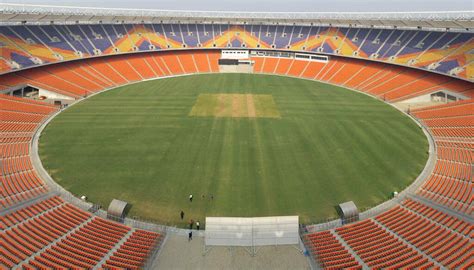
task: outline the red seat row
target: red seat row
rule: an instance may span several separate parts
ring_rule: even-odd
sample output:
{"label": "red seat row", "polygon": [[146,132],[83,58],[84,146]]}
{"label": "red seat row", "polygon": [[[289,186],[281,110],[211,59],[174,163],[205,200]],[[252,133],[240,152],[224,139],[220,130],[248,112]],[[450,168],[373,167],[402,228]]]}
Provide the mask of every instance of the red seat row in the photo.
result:
{"label": "red seat row", "polygon": [[336,231],[341,237],[361,258],[370,268],[419,268],[432,267],[434,264],[417,251],[407,245],[371,220],[367,220],[338,228]]}
{"label": "red seat row", "polygon": [[157,233],[140,230],[135,230],[125,243],[121,245],[119,249],[110,257],[102,267],[106,269],[111,268],[116,268],[125,267],[128,269],[141,269],[145,260],[150,254],[154,248],[158,245],[161,240],[161,235]]}
{"label": "red seat row", "polygon": [[[25,269],[39,268],[44,269],[50,268],[67,269],[85,268],[90,269],[97,265],[107,254],[111,256],[101,268],[114,267],[125,265],[132,269],[139,269],[144,263],[153,250],[158,247],[161,237],[158,233],[141,230],[134,230],[128,238],[124,239],[132,229],[122,224],[96,217],[65,202],[59,197],[55,196],[0,217],[0,239],[2,243],[0,250],[0,269],[9,268],[19,265]],[[108,253],[123,239],[125,240],[112,255]]]}
{"label": "red seat row", "polygon": [[449,269],[453,269],[464,264],[474,256],[474,243],[470,237],[464,237],[425,218],[399,206],[398,206],[377,217],[376,219],[398,235],[418,248]]}
{"label": "red seat row", "polygon": [[321,266],[327,269],[335,269],[348,268],[361,269],[362,267],[352,255],[344,247],[336,238],[331,232],[327,231],[323,231],[305,235],[304,239],[306,247],[312,252],[314,257],[320,262]]}

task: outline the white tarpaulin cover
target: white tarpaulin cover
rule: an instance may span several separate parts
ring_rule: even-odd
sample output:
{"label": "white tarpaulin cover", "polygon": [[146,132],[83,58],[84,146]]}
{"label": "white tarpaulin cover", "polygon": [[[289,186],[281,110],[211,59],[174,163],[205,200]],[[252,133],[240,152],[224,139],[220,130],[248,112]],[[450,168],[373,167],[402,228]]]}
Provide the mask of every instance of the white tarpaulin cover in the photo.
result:
{"label": "white tarpaulin cover", "polygon": [[230,217],[206,217],[205,244],[208,246],[253,246],[278,245],[290,245],[299,243],[299,223],[298,216],[276,216],[274,217],[260,217],[252,218]]}

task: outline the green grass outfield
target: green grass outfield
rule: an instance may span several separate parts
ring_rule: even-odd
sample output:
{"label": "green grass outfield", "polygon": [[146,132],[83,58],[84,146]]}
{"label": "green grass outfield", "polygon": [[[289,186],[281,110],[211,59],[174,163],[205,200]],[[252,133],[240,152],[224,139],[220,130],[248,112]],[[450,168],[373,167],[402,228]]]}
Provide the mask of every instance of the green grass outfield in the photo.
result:
{"label": "green grass outfield", "polygon": [[[76,195],[87,195],[88,199],[106,208],[113,197],[133,204],[129,216],[137,216],[164,224],[184,226],[179,217],[180,210],[185,210],[185,223],[191,218],[203,222],[206,216],[250,216],[299,215],[301,223],[310,223],[336,216],[335,206],[339,203],[352,200],[362,209],[376,205],[390,198],[391,191],[400,191],[411,183],[422,170],[427,159],[428,143],[422,131],[413,121],[390,106],[365,95],[334,86],[306,80],[264,75],[234,74],[197,75],[149,81],[122,87],[100,94],[72,107],[55,118],[44,131],[40,140],[40,155],[46,169],[58,183]],[[200,94],[220,94],[239,93],[271,95],[281,118],[215,117],[189,116]],[[193,194],[195,199],[191,204],[188,200],[188,194]],[[208,199],[210,194],[215,195],[213,200]]]}

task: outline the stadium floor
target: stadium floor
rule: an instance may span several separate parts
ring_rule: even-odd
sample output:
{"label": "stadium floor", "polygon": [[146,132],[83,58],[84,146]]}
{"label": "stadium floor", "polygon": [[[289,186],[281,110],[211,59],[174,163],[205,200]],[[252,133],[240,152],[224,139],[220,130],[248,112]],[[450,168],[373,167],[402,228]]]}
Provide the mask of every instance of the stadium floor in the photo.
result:
{"label": "stadium floor", "polygon": [[188,241],[187,236],[173,235],[169,235],[166,243],[155,260],[154,269],[228,269],[257,270],[261,269],[284,270],[304,270],[311,269],[308,262],[308,258],[304,256],[297,245],[267,246],[261,247],[257,247],[255,255],[251,256],[250,249],[246,247],[210,247],[205,253],[203,237],[194,237],[192,241]]}
{"label": "stadium floor", "polygon": [[[40,154],[45,168],[58,183],[78,196],[85,195],[92,201],[107,207],[112,198],[128,201],[132,206],[128,215],[182,228],[191,219],[204,221],[205,216],[249,216],[300,215],[300,223],[314,223],[336,216],[335,205],[352,199],[363,210],[389,199],[391,192],[401,190],[412,182],[421,171],[427,159],[428,144],[420,128],[410,119],[392,107],[365,95],[334,86],[312,81],[268,75],[234,74],[211,74],[187,76],[149,81],[117,88],[92,97],[68,109],[55,118],[44,131],[40,140]],[[186,213],[182,221],[179,216],[181,209]],[[194,195],[193,203],[188,200],[189,193]]]}

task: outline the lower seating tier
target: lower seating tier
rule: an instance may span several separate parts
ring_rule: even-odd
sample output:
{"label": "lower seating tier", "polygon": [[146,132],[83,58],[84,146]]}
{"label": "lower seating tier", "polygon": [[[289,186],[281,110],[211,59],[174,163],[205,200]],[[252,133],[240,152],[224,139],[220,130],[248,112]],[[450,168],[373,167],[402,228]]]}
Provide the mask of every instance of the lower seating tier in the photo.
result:
{"label": "lower seating tier", "polygon": [[[467,269],[473,266],[474,246],[474,227],[470,223],[442,212],[412,199],[407,199],[397,206],[381,214],[374,218],[342,226],[334,230],[304,234],[303,239],[308,250],[312,252],[313,256],[323,269],[359,268],[363,266],[351,254],[355,254],[367,267],[376,269],[385,268],[393,269],[404,268],[411,269],[415,268],[420,269],[445,267],[449,269]],[[342,240],[337,240],[337,235]]]}
{"label": "lower seating tier", "polygon": [[82,268],[90,269],[96,266],[109,255],[109,259],[103,262],[103,268],[112,267],[125,267],[131,269],[139,269],[158,246],[162,236],[158,233],[134,229],[118,223],[94,216],[64,201],[59,197],[55,196],[8,214],[1,217],[0,222],[1,229],[0,238],[2,245],[0,249],[0,269],[8,269],[16,266],[20,266],[26,269],[37,268],[45,269],[49,268],[70,269]]}

